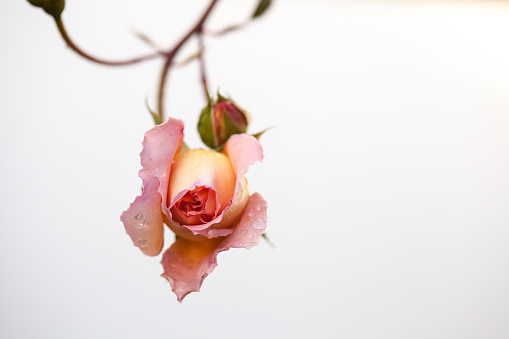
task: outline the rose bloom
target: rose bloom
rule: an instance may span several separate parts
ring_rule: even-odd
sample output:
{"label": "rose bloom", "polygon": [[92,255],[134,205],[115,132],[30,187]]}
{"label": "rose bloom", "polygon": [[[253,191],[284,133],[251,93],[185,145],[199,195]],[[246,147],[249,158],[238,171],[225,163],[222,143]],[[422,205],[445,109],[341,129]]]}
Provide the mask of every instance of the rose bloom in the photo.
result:
{"label": "rose bloom", "polygon": [[156,126],[145,133],[141,155],[142,169],[138,172],[143,181],[143,191],[120,217],[133,242],[145,255],[156,256],[162,251],[164,222],[177,235],[177,239],[164,254],[161,262],[164,268],[162,276],[168,280],[180,303],[189,292],[198,291],[204,279],[217,265],[216,257],[219,252],[228,250],[233,247],[249,249],[259,243],[261,235],[265,232],[267,219],[266,215],[267,205],[264,199],[257,193],[250,196],[245,175],[251,165],[263,159],[263,153],[261,145],[256,138],[246,134],[235,134],[229,138],[224,147],[224,153],[201,149],[181,150],[183,143],[183,124],[181,120],[170,118],[164,123]]}

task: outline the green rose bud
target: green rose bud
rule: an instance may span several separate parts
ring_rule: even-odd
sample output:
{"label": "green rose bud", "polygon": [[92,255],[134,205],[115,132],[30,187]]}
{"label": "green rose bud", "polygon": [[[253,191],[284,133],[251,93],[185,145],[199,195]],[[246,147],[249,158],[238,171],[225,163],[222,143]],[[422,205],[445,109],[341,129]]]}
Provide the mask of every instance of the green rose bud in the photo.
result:
{"label": "green rose bud", "polygon": [[232,134],[246,133],[249,121],[249,117],[246,111],[237,106],[234,102],[219,95],[216,103],[210,102],[202,111],[199,119],[198,130],[203,141],[206,145],[213,149],[221,149],[224,144]]}
{"label": "green rose bud", "polygon": [[43,8],[46,12],[56,18],[60,16],[64,9],[65,5],[65,0],[28,0],[28,2],[34,6]]}

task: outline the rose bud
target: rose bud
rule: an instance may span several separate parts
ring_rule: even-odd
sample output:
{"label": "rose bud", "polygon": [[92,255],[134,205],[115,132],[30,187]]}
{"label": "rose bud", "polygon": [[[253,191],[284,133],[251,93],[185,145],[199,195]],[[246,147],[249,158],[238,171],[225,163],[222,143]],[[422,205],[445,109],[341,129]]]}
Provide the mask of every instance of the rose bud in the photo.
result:
{"label": "rose bud", "polygon": [[232,134],[246,133],[249,121],[249,115],[232,101],[223,97],[218,94],[218,99],[216,103],[211,104],[210,102],[201,112],[198,125],[198,130],[203,141],[206,145],[213,149],[220,149]]}
{"label": "rose bud", "polygon": [[65,6],[65,0],[28,0],[29,3],[37,7],[39,7],[43,8],[46,12],[54,17],[59,17],[63,11]]}
{"label": "rose bud", "polygon": [[133,242],[146,255],[154,256],[160,253],[163,246],[163,222],[177,235],[177,239],[164,254],[161,262],[164,268],[163,277],[169,281],[180,303],[189,292],[198,291],[205,277],[212,272],[217,265],[216,257],[219,252],[228,250],[233,247],[249,249],[258,244],[262,235],[265,231],[267,220],[266,212],[267,204],[258,192],[250,196],[245,176],[250,166],[263,159],[263,153],[261,145],[256,138],[245,134],[233,134],[224,144],[224,152],[220,153],[212,150],[192,149],[181,151],[184,133],[182,120],[170,119],[164,123],[156,126],[145,133],[141,158],[142,169],[139,174],[143,181],[143,191],[122,215],[121,220]]}

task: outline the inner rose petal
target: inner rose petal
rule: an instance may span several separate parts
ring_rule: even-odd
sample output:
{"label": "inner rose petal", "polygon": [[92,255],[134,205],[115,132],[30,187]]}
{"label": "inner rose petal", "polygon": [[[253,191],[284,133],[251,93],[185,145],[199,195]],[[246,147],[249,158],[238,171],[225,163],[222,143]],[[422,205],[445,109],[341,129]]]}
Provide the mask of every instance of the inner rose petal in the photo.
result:
{"label": "inner rose petal", "polygon": [[188,190],[173,206],[171,210],[174,220],[182,224],[189,225],[197,225],[209,222],[217,216],[218,212],[216,194],[214,190],[208,187],[198,186],[191,190]]}
{"label": "inner rose petal", "polygon": [[[191,191],[197,194],[213,194],[209,191],[203,190],[204,187],[209,188],[213,191],[215,195],[214,199],[206,198],[206,201],[217,200],[217,205],[213,208],[218,210],[219,214],[229,205],[230,199],[234,196],[236,176],[229,158],[224,154],[212,151],[199,149],[187,150],[176,155],[172,167],[169,181],[167,207],[171,209],[183,198],[183,192]],[[188,204],[193,199],[198,201],[198,197],[189,197]],[[203,188],[198,192],[196,191],[199,187]],[[202,206],[206,208],[207,204]]]}

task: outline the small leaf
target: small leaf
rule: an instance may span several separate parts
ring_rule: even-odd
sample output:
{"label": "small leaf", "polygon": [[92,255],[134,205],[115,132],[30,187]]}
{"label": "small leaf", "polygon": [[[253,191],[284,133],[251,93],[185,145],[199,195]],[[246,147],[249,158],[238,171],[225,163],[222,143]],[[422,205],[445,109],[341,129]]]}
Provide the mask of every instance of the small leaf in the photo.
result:
{"label": "small leaf", "polygon": [[151,109],[148,103],[148,98],[146,98],[145,101],[146,108],[147,108],[152,117],[154,121],[155,125],[158,125],[162,123],[163,122],[161,118],[158,114],[151,110]]}
{"label": "small leaf", "polygon": [[271,0],[260,0],[260,1],[255,11],[252,16],[252,18],[256,18],[262,15],[268,9],[271,4]]}
{"label": "small leaf", "polygon": [[267,128],[257,133],[251,135],[254,137],[258,140],[259,140],[259,139],[264,133],[273,128],[274,127],[271,127]]}

